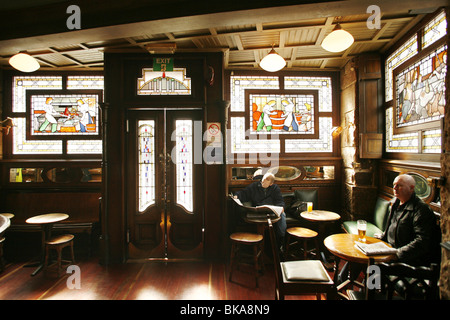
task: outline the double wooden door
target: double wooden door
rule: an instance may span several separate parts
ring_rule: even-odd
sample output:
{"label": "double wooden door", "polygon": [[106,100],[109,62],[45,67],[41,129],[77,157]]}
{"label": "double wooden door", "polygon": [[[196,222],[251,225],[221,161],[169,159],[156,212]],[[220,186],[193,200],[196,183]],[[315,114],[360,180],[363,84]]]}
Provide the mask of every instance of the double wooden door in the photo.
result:
{"label": "double wooden door", "polygon": [[127,216],[128,228],[127,232],[128,254],[129,259],[186,259],[199,258],[203,256],[204,204],[202,146],[202,110],[161,109],[149,111],[129,111],[127,122],[128,129],[127,176]]}

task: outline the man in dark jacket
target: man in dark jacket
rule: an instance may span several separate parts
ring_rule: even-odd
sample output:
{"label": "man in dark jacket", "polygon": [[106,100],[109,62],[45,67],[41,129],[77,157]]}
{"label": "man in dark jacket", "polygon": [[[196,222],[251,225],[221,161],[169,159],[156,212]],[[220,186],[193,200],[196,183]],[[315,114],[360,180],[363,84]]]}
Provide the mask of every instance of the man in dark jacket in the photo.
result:
{"label": "man in dark jacket", "polygon": [[439,247],[440,235],[440,231],[437,225],[435,215],[428,205],[421,200],[414,192],[415,184],[414,178],[409,175],[404,174],[396,177],[394,181],[394,194],[396,198],[393,204],[388,218],[386,230],[380,238],[387,242],[397,249],[397,257],[399,261],[412,265],[428,265],[432,262],[438,262],[440,251]]}
{"label": "man in dark jacket", "polygon": [[[261,181],[254,182],[236,193],[235,197],[237,197],[242,203],[247,202],[251,202],[252,206],[271,205],[284,207],[284,202],[281,191],[278,185],[275,184],[275,179],[274,175],[270,173],[266,173],[263,177]],[[286,219],[284,211],[280,216],[280,220],[273,224],[277,240],[280,246],[284,246],[284,241],[286,229]]]}

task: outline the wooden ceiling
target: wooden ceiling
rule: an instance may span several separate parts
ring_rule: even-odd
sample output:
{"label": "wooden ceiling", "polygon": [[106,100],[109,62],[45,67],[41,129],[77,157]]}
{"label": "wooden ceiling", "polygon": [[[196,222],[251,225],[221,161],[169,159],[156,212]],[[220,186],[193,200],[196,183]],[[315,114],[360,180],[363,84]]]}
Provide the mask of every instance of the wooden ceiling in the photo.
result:
{"label": "wooden ceiling", "polygon": [[[176,52],[195,52],[222,51],[224,55],[224,66],[228,69],[259,69],[259,62],[273,46],[286,60],[288,70],[336,70],[341,68],[350,57],[366,52],[383,52],[404,35],[428,13],[448,4],[448,0],[394,0],[367,1],[363,0],[335,1],[255,1],[251,0],[245,5],[235,3],[211,5],[214,1],[205,2],[201,1],[193,8],[192,3],[184,0],[148,1],[132,1],[126,4],[117,0],[104,1],[100,0],[80,1],[81,29],[68,31],[66,21],[70,15],[65,12],[71,2],[59,0],[46,0],[24,1],[16,0],[6,6],[0,5],[0,27],[4,30],[0,36],[0,67],[9,68],[8,59],[17,52],[25,51],[37,58],[43,70],[101,70],[103,66],[103,53],[108,50],[145,51],[149,48],[157,48],[163,44],[176,45]],[[355,37],[355,41],[349,49],[339,53],[326,52],[321,46],[322,40],[333,29],[337,22]],[[367,20],[372,15],[366,9],[373,4],[378,5],[381,11],[380,28],[368,29]],[[271,7],[274,3],[281,6]]]}

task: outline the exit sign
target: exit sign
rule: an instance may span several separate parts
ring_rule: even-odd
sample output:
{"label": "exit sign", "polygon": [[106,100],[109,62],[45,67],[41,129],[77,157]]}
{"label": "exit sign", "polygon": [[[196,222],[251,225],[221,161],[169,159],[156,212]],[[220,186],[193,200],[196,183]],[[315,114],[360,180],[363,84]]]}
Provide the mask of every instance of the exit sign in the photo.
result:
{"label": "exit sign", "polygon": [[173,71],[173,58],[153,58],[153,71]]}

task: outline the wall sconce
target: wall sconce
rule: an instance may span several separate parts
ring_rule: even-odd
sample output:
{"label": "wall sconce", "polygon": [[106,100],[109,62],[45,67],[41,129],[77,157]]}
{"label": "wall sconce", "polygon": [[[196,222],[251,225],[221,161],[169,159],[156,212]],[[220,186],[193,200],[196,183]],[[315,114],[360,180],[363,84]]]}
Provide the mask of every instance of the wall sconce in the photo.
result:
{"label": "wall sconce", "polygon": [[13,119],[9,117],[6,118],[6,119],[0,122],[0,128],[4,130],[5,130],[5,135],[8,135],[10,131],[11,127],[13,127],[14,126]]}
{"label": "wall sconce", "polygon": [[18,53],[10,58],[9,60],[9,64],[14,68],[20,71],[25,72],[33,72],[39,69],[40,65],[38,61],[33,57],[25,53]]}
{"label": "wall sconce", "polygon": [[275,51],[273,47],[272,48],[272,49],[267,56],[266,56],[262,59],[260,63],[260,67],[266,71],[270,72],[274,72],[278,71],[282,69],[286,66],[286,62],[283,57],[282,57]]}
{"label": "wall sconce", "polygon": [[321,46],[326,50],[330,52],[340,52],[345,50],[353,44],[354,40],[353,36],[348,32],[343,29],[339,23],[338,23],[330,34],[327,35],[323,41]]}

